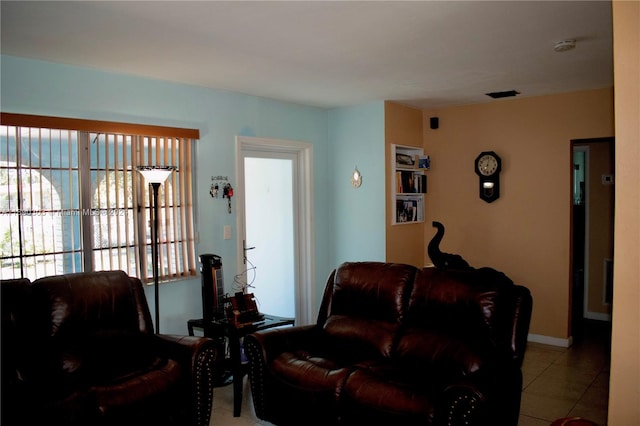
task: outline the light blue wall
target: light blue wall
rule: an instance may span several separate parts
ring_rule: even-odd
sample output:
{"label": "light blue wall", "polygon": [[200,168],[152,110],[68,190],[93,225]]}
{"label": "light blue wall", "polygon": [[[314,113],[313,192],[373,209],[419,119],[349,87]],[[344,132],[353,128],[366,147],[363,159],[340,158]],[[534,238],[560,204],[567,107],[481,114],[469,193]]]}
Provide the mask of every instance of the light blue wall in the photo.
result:
{"label": "light blue wall", "polygon": [[[236,235],[236,212],[227,214],[226,200],[211,198],[208,194],[211,176],[224,175],[235,181],[235,136],[239,135],[307,141],[314,145],[314,210],[317,305],[329,272],[340,262],[346,260],[384,260],[384,107],[382,102],[347,108],[328,110],[217,90],[2,55],[0,59],[0,109],[6,112],[126,122],[200,129],[200,140],[197,145],[195,198],[198,230],[200,240],[196,247],[196,254],[213,253],[222,256],[225,284],[231,288],[236,265],[236,239],[223,240],[223,227],[229,224]],[[161,285],[161,331],[169,333],[186,333],[186,319],[202,317],[199,276],[191,280]],[[357,163],[365,181],[360,189],[354,191],[349,182],[349,175]],[[150,307],[153,312],[153,287],[146,289]]]}
{"label": "light blue wall", "polygon": [[[384,128],[384,102],[380,101],[351,107],[337,108],[329,111],[329,161],[331,185],[331,230],[335,244],[331,245],[330,259],[335,266],[345,261],[385,261],[385,151]],[[356,165],[363,176],[362,185],[357,189],[351,186],[350,178]]]}

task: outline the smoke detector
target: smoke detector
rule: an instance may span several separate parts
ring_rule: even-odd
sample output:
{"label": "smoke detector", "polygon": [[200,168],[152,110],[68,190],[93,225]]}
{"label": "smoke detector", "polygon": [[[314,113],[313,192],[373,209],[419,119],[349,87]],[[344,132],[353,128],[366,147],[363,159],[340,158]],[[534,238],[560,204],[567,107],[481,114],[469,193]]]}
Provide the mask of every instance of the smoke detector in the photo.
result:
{"label": "smoke detector", "polygon": [[555,44],[554,49],[557,52],[562,52],[570,50],[575,48],[576,44],[576,40],[572,39],[570,39],[566,40],[560,41]]}

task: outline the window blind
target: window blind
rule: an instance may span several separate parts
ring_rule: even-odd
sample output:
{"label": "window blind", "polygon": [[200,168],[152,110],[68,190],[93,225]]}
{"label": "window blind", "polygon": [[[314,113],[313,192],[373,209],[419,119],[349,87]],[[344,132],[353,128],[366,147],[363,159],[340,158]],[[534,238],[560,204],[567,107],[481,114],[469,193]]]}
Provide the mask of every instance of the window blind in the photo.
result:
{"label": "window blind", "polygon": [[[160,188],[158,203],[159,275],[161,280],[196,275],[193,212],[191,147],[198,130],[124,124],[118,128],[118,123],[31,116],[2,113],[0,145],[0,208],[2,212],[0,235],[2,245],[0,279],[22,276],[34,279],[40,276],[84,270],[123,270],[148,282],[152,282],[151,239],[151,192],[143,177],[134,170],[137,165],[168,165],[178,167]],[[54,128],[42,128],[42,123]]]}

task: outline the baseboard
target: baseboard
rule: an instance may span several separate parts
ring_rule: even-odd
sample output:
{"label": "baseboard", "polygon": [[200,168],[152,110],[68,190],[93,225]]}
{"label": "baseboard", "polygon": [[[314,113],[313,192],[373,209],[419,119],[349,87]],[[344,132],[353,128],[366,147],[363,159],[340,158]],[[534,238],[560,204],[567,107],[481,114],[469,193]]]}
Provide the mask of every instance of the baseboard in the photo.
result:
{"label": "baseboard", "polygon": [[587,312],[584,317],[588,319],[596,320],[600,321],[604,321],[608,322],[611,321],[611,316],[610,314],[594,312]]}
{"label": "baseboard", "polygon": [[572,337],[566,338],[558,338],[549,336],[533,334],[528,334],[528,341],[538,343],[568,348],[572,345]]}

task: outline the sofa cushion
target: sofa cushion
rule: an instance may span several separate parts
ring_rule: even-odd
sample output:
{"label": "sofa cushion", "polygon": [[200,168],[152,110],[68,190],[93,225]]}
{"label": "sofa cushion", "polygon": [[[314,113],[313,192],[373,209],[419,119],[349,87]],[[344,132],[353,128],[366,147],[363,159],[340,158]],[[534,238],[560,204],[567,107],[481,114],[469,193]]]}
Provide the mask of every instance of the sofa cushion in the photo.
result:
{"label": "sofa cushion", "polygon": [[61,367],[71,376],[75,378],[84,385],[95,385],[120,380],[124,377],[138,375],[144,372],[157,369],[160,364],[165,364],[167,360],[158,358],[156,346],[153,342],[153,336],[105,331],[97,331],[78,341],[58,342],[60,346]]}
{"label": "sofa cushion", "polygon": [[324,325],[325,332],[333,341],[332,345],[343,348],[343,352],[350,350],[360,352],[357,356],[390,356],[400,323],[405,313],[405,306],[417,268],[407,265],[376,262],[348,262],[341,265],[335,272],[327,319]]}
{"label": "sofa cushion", "polygon": [[371,358],[387,357],[391,354],[394,342],[399,327],[398,323],[367,319],[342,315],[333,315],[328,318],[324,328],[328,337],[327,351],[332,353],[332,357],[342,359],[346,362],[356,363]]}
{"label": "sofa cushion", "polygon": [[34,381],[46,381],[59,383],[61,389],[107,382],[121,376],[147,368],[153,360],[152,330],[147,327],[147,317],[139,315],[139,295],[135,293],[137,287],[132,285],[130,276],[121,271],[106,271],[98,273],[80,273],[46,277],[34,281],[31,285],[34,305],[38,306],[39,320],[29,334],[49,356],[45,358],[45,362],[33,364],[23,372]]}
{"label": "sofa cushion", "polygon": [[333,393],[337,390],[341,389],[343,382],[349,372],[348,368],[331,359],[301,351],[295,352],[284,352],[274,359],[271,365],[273,372],[284,381],[285,381],[300,389],[311,389],[315,391],[325,392],[328,391]]}
{"label": "sofa cushion", "polygon": [[411,294],[403,333],[398,342],[396,355],[420,370],[435,370],[444,369],[451,374],[466,375],[478,370],[494,352],[496,309],[498,293],[485,283],[477,282],[472,273],[441,270],[427,267],[418,274]]}
{"label": "sofa cushion", "polygon": [[163,360],[158,358],[143,371],[136,371],[112,381],[92,386],[88,389],[95,396],[99,409],[103,415],[110,415],[112,411],[117,412],[143,403],[148,405],[150,401],[160,402],[160,399],[170,401],[169,395],[176,396],[172,389],[179,389],[176,385],[181,379],[183,373],[179,364],[172,360]]}
{"label": "sofa cushion", "polygon": [[345,424],[418,424],[425,425],[432,424],[435,412],[436,398],[440,385],[433,382],[431,377],[417,375],[416,372],[397,365],[387,364],[381,364],[358,369],[349,375],[342,392],[341,405]]}
{"label": "sofa cushion", "polygon": [[[304,418],[304,424],[311,426],[325,426],[338,424],[339,414],[338,403],[342,387],[347,376],[351,370],[335,360],[321,354],[299,350],[291,352],[284,352],[272,360],[269,369],[273,375],[274,381],[270,383],[269,392],[260,396],[258,402],[255,402],[256,394],[253,395],[257,413],[262,403],[271,406],[278,401],[286,401],[286,408],[269,413],[269,420],[275,424],[286,426],[300,426],[300,419]],[[264,388],[260,387],[260,393]]]}
{"label": "sofa cushion", "polygon": [[412,369],[416,374],[439,374],[446,375],[450,378],[455,377],[461,377],[477,371],[486,361],[489,354],[485,346],[473,337],[463,337],[431,330],[426,330],[418,328],[408,328],[399,341],[397,349],[398,356],[407,367]]}
{"label": "sofa cushion", "polygon": [[48,314],[48,336],[54,338],[59,337],[64,338],[66,334],[76,336],[89,334],[96,330],[115,330],[131,332],[147,332],[152,334],[152,330],[146,330],[144,318],[139,316],[137,302],[138,295],[134,293],[134,288],[130,282],[130,278],[122,271],[105,271],[98,273],[81,273],[47,277],[36,280],[32,284],[34,293],[38,299],[45,302],[44,308]]}

